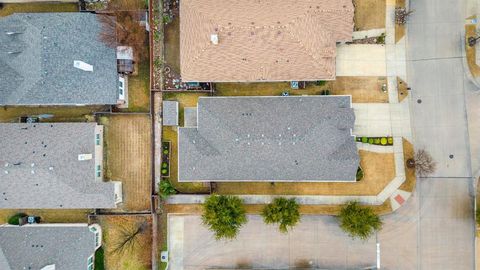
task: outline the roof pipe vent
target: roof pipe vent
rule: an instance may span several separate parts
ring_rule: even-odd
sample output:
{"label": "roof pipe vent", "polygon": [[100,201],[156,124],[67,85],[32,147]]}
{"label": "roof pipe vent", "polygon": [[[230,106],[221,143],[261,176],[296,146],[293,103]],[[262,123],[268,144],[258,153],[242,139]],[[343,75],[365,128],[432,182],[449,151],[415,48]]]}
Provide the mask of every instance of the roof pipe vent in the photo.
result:
{"label": "roof pipe vent", "polygon": [[218,34],[212,34],[210,37],[210,42],[211,40],[212,44],[217,45],[219,43],[219,39]]}

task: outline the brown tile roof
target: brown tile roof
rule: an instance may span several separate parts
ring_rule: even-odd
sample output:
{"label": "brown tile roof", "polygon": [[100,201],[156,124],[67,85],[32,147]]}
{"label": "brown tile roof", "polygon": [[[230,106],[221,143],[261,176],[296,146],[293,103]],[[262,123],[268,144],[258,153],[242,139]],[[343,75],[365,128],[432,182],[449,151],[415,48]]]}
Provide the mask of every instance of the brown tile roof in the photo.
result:
{"label": "brown tile roof", "polygon": [[[336,42],[352,40],[354,7],[351,0],[217,0],[180,0],[180,36],[181,58],[181,73],[183,81],[209,81],[216,82],[229,81],[277,81],[335,79],[335,69]],[[210,39],[212,34],[218,35],[218,44],[213,44]]]}

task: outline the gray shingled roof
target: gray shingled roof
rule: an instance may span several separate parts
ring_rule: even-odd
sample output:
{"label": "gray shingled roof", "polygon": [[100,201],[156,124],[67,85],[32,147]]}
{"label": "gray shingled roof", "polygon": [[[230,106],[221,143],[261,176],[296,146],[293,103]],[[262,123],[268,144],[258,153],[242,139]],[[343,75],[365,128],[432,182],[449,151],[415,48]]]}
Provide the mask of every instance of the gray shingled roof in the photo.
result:
{"label": "gray shingled roof", "polygon": [[[96,180],[95,171],[95,129],[96,123],[62,123],[8,124],[2,123],[0,127],[0,175],[0,208],[36,208],[115,208],[114,183]],[[90,160],[78,161],[78,154],[93,154],[93,158]]]}
{"label": "gray shingled roof", "polygon": [[[99,104],[116,104],[118,97],[118,79],[116,57],[116,50],[107,46],[99,40],[101,25],[95,14],[87,13],[18,13],[0,19],[0,105],[52,105]],[[80,60],[93,66],[93,72],[83,71],[73,66],[74,60]]]}
{"label": "gray shingled roof", "polygon": [[178,126],[179,118],[179,106],[177,101],[163,101],[162,109],[163,121],[163,125],[166,126]]}
{"label": "gray shingled roof", "polygon": [[39,269],[48,265],[55,264],[56,269],[81,270],[86,270],[88,258],[95,253],[95,234],[90,232],[87,224],[68,224],[61,225],[44,224],[40,225],[10,226],[0,227],[0,264],[2,270]]}
{"label": "gray shingled roof", "polygon": [[198,104],[198,128],[180,128],[178,137],[179,149],[179,181],[326,181],[354,181],[359,161],[358,152],[351,132],[355,119],[349,96],[292,96],[288,97],[200,97]]}

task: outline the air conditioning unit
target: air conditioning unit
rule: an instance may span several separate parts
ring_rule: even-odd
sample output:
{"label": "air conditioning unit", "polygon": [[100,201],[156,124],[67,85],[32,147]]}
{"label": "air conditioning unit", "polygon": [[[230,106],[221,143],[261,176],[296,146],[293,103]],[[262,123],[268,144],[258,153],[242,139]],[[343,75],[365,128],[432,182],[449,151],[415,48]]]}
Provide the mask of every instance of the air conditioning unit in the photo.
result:
{"label": "air conditioning unit", "polygon": [[78,160],[80,161],[91,160],[93,156],[92,154],[79,154],[78,156]]}

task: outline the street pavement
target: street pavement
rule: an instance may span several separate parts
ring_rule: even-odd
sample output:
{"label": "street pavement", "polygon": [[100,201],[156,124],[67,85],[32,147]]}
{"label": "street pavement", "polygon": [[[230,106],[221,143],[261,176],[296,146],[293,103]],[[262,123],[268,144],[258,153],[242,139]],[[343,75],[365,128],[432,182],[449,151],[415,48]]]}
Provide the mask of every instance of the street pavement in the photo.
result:
{"label": "street pavement", "polygon": [[466,1],[436,0],[418,0],[410,2],[410,9],[415,11],[408,20],[407,65],[408,84],[411,88],[412,101],[411,105],[412,125],[415,144],[416,149],[425,148],[437,162],[437,170],[431,177],[472,177],[470,158],[468,128],[465,101],[465,91],[471,91],[473,86],[464,74],[462,59],[462,34],[467,13]]}
{"label": "street pavement", "polygon": [[275,226],[265,225],[260,216],[249,216],[249,221],[242,229],[237,239],[230,241],[216,241],[211,233],[203,225],[199,216],[169,215],[169,233],[170,269],[181,270],[201,270],[216,267],[220,268],[249,267],[264,269],[284,269],[290,267],[317,267],[321,269],[359,269],[376,266],[376,242],[380,243],[380,269],[399,269],[404,270],[423,269],[427,270],[474,269],[474,247],[473,194],[470,178],[429,178],[419,180],[417,190],[402,208],[391,214],[383,217],[384,227],[378,234],[367,241],[353,240],[341,231],[335,218],[328,216],[303,216],[300,224],[287,234],[280,234]]}

